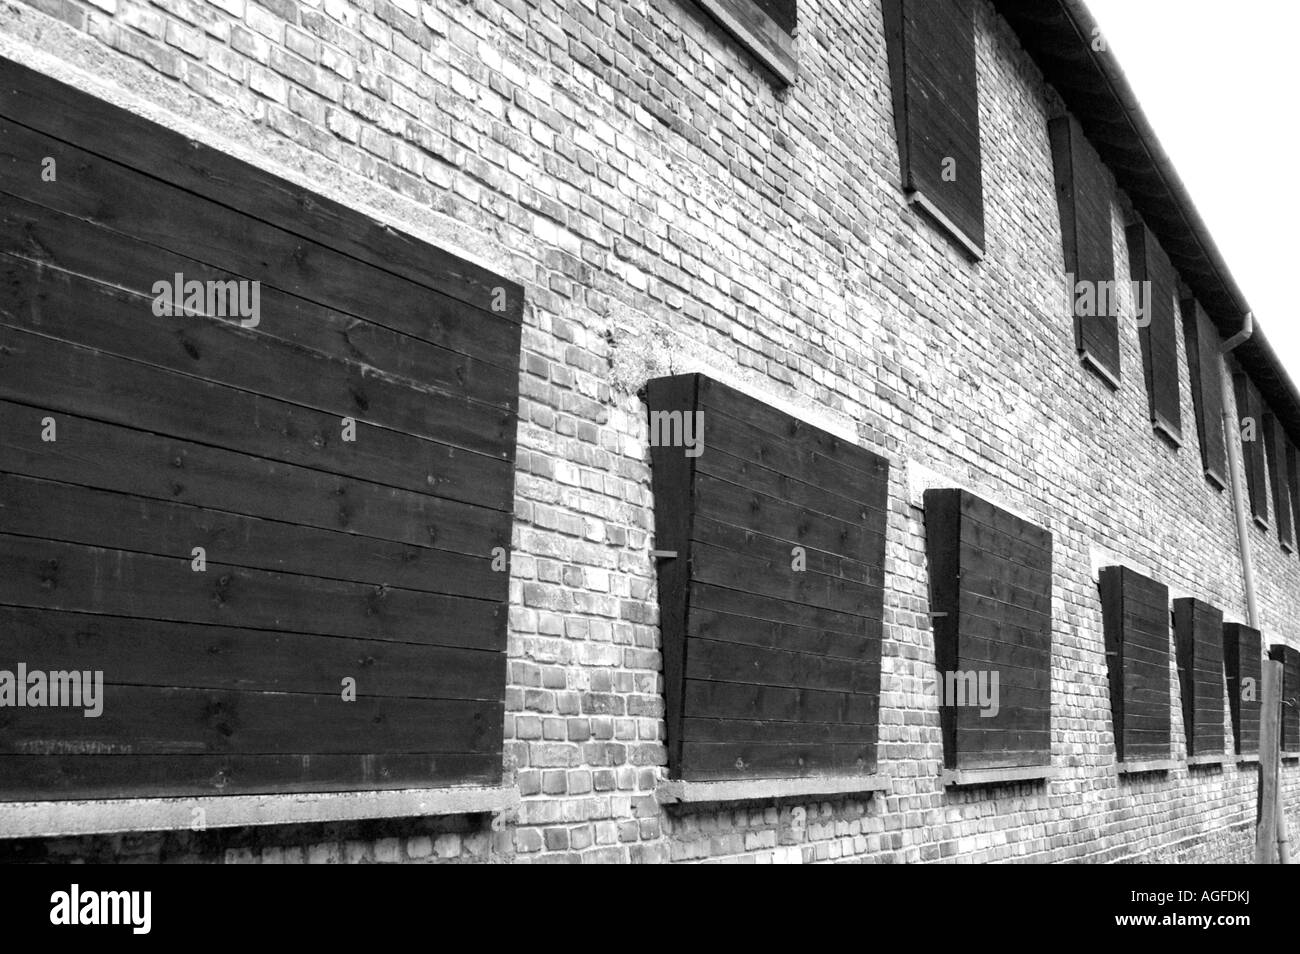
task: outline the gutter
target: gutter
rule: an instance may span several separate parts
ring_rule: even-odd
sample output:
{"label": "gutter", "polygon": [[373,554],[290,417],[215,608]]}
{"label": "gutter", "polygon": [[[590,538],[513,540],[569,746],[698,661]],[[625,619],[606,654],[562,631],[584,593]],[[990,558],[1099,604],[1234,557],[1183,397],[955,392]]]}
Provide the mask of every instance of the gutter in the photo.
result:
{"label": "gutter", "polygon": [[[1117,57],[1104,42],[1104,33],[1083,0],[992,0],[993,5],[1012,25],[1026,49],[1042,68],[1049,83],[1062,77],[1052,75],[1066,70],[1070,81],[1057,87],[1068,108],[1083,120],[1085,135],[1093,136],[1095,123],[1110,145],[1099,149],[1108,165],[1107,152],[1126,155],[1127,174],[1111,164],[1121,188],[1127,191],[1168,252],[1174,245],[1181,249],[1176,266],[1223,336],[1243,345],[1237,358],[1242,370],[1253,379],[1295,443],[1300,446],[1300,391],[1277,356],[1257,322],[1250,318],[1251,310],[1183,182],[1142,109]],[[1250,334],[1237,340],[1249,328]]]}
{"label": "gutter", "polygon": [[1242,329],[1236,334],[1221,345],[1220,352],[1226,355],[1251,338],[1254,332],[1253,312],[1247,312],[1244,319]]}

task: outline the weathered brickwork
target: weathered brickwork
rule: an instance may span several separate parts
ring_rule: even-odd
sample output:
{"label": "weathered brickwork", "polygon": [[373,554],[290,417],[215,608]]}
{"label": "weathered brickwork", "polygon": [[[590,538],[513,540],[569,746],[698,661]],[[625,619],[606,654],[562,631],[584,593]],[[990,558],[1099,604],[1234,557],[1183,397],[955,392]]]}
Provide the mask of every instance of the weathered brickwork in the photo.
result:
{"label": "weathered brickwork", "polygon": [[[1188,769],[1173,659],[1173,770],[1163,775],[1117,776],[1096,567],[1119,557],[1143,566],[1177,596],[1196,595],[1241,621],[1246,616],[1230,497],[1204,479],[1193,426],[1175,451],[1151,430],[1133,305],[1125,289],[1120,323],[1123,382],[1117,393],[1079,363],[1071,318],[1058,306],[1064,273],[1047,126],[1053,91],[987,2],[976,10],[987,246],[976,265],[908,207],[900,190],[880,0],[800,0],[798,81],[778,91],[741,49],[684,0],[263,0],[0,0],[0,52],[491,263],[526,288],[506,719],[506,777],[524,800],[496,832],[481,818],[10,843],[0,851],[18,857],[246,861],[749,861],[1248,860],[1256,801],[1253,765]],[[856,439],[892,461],[879,762],[890,789],[869,798],[662,811],[654,795],[666,762],[646,422],[637,390],[650,376],[701,369]],[[924,528],[914,481],[933,472],[1013,508],[1054,533],[1052,760],[1060,775],[1046,782],[944,790],[939,713],[926,690],[936,665],[929,626]],[[1253,529],[1265,641],[1300,643],[1300,560]],[[1300,823],[1300,768],[1290,760],[1282,772],[1294,833]],[[1125,279],[1124,196],[1114,193],[1117,276]],[[1194,421],[1182,329],[1178,332],[1183,421]]]}

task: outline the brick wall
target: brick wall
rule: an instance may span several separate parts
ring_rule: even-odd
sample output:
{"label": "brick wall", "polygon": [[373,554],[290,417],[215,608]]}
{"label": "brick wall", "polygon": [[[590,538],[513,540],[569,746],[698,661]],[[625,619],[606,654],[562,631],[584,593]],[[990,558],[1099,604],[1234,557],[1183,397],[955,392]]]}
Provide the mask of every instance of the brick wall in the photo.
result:
{"label": "brick wall", "polygon": [[[1132,301],[1121,314],[1123,385],[1116,394],[1077,362],[1071,319],[1058,308],[1063,266],[1047,131],[1050,91],[1006,25],[983,3],[976,14],[987,233],[986,259],[974,266],[907,206],[900,191],[879,0],[800,0],[797,84],[778,92],[735,44],[684,0],[362,0],[29,0],[0,0],[0,52],[491,265],[526,286],[506,720],[506,776],[524,798],[518,814],[493,831],[482,817],[0,843],[0,855],[37,858],[130,856],[168,860],[905,861],[1247,859],[1256,798],[1253,765],[1117,777],[1094,562],[1116,555],[1146,567],[1177,595],[1199,595],[1240,621],[1245,613],[1230,500],[1202,478],[1180,328],[1180,374],[1188,443],[1175,452],[1150,429]],[[879,765],[891,788],[873,797],[662,811],[653,794],[666,762],[644,410],[635,392],[650,376],[700,369],[855,439],[892,460]],[[925,690],[934,671],[921,514],[913,483],[933,472],[1025,514],[1055,534],[1052,781],[945,791],[938,713]],[[1300,638],[1300,561],[1254,530],[1263,627],[1270,641]],[[1114,195],[1117,277],[1125,276],[1124,195]],[[1300,768],[1283,769],[1288,805],[1300,807]],[[1174,757],[1185,755],[1180,708],[1174,696]]]}

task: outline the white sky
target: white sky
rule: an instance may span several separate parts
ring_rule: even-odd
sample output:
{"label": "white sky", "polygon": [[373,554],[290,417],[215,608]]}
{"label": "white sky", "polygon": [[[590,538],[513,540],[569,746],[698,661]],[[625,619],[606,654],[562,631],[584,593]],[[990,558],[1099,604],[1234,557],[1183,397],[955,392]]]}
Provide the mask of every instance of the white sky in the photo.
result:
{"label": "white sky", "polygon": [[1087,4],[1219,247],[1228,266],[1293,381],[1300,385],[1300,323],[1294,319],[1290,282],[1299,272],[1300,191],[1295,183],[1298,139],[1294,128],[1300,121],[1300,2],[1280,0],[1087,0]]}

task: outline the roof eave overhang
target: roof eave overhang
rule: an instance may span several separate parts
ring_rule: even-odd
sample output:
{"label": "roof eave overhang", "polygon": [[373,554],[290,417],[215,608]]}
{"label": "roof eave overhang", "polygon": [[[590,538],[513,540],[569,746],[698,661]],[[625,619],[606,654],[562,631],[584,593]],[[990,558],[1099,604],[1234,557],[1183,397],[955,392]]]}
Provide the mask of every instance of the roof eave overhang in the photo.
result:
{"label": "roof eave overhang", "polygon": [[[1140,106],[1118,62],[1105,43],[1094,41],[1103,35],[1082,0],[992,0],[1050,83],[1054,86],[1146,224],[1151,228],[1182,278],[1225,338],[1240,332],[1250,308],[1185,187]],[[1300,443],[1300,393],[1268,342],[1256,317],[1253,336],[1233,353],[1295,442]]]}

